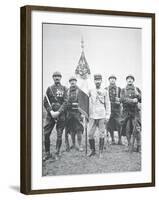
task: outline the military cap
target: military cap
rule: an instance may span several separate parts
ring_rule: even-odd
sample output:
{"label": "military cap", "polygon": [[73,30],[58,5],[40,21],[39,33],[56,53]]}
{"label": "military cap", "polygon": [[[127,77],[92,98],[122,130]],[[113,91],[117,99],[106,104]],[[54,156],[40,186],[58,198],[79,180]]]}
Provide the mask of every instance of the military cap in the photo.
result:
{"label": "military cap", "polygon": [[62,77],[61,73],[57,71],[55,72],[54,72],[52,76],[55,77],[53,76],[58,76]]}
{"label": "military cap", "polygon": [[94,76],[94,80],[98,79],[102,79],[102,75],[100,74],[95,74]]}
{"label": "military cap", "polygon": [[108,80],[112,78],[117,79],[115,75],[113,75],[113,74],[109,76]]}
{"label": "military cap", "polygon": [[133,75],[129,74],[126,78],[127,81],[128,78],[132,78],[135,82],[135,79]]}
{"label": "military cap", "polygon": [[73,80],[74,80],[78,81],[77,80],[75,76],[71,76],[69,79],[69,82]]}

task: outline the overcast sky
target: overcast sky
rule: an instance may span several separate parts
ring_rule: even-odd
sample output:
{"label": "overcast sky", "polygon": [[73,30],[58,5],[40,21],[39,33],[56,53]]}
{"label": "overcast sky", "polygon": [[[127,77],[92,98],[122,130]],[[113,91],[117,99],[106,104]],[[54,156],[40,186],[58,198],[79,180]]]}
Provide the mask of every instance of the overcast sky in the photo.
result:
{"label": "overcast sky", "polygon": [[117,76],[117,84],[122,87],[125,87],[126,83],[125,78],[128,74],[133,74],[135,77],[135,84],[140,88],[142,88],[142,78],[141,47],[141,29],[136,29],[103,27],[81,26],[71,25],[43,24],[43,90],[45,92],[48,86],[52,85],[52,75],[54,71],[60,71],[62,74],[62,84],[68,86],[68,80],[70,76],[74,74],[76,68],[81,54],[81,39],[83,36],[84,42],[84,49],[85,55],[91,71],[91,84],[93,84],[93,75],[96,73],[101,73],[103,77],[103,86],[108,86],[108,79],[109,75],[114,74]]}

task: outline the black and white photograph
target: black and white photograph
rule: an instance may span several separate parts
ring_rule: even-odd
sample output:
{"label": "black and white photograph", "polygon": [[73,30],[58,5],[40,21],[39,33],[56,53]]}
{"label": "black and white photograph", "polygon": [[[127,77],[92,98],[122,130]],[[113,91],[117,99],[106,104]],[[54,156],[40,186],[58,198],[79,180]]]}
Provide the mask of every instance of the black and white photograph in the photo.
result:
{"label": "black and white photograph", "polygon": [[142,167],[141,161],[142,153],[142,54],[142,33],[141,28],[101,26],[89,26],[85,25],[44,23],[42,25],[42,49],[43,69],[42,73],[43,79],[42,86],[43,108],[42,117],[43,121],[42,152],[42,176],[78,175],[83,174],[116,173],[125,172],[134,172],[141,171]]}
{"label": "black and white photograph", "polygon": [[155,101],[155,65],[154,40],[155,36],[154,21],[155,14],[149,13],[121,12],[103,10],[45,7],[27,6],[22,8],[21,32],[22,36],[21,54],[21,80],[22,84],[21,93],[22,102],[21,119],[21,192],[28,194],[58,192],[66,192],[111,189],[134,187],[154,186],[155,180]]}

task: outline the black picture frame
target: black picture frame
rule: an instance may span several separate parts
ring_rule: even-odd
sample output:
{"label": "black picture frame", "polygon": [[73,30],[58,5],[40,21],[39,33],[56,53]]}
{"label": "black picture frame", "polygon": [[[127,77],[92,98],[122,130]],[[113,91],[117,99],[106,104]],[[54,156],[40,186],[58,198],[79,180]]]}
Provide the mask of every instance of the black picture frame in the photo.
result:
{"label": "black picture frame", "polygon": [[[32,194],[55,193],[66,192],[87,191],[113,189],[129,188],[146,187],[150,187],[155,186],[155,14],[153,13],[126,12],[121,11],[101,10],[84,9],[72,8],[52,7],[42,6],[25,6],[21,8],[21,54],[21,107],[21,154],[20,156],[21,160],[20,165],[21,174],[20,187],[20,191],[25,194]],[[31,90],[32,86],[31,77],[32,76],[31,71],[31,40],[32,42],[31,33],[31,13],[36,10],[37,11],[59,12],[68,13],[83,13],[101,15],[127,16],[135,17],[139,17],[143,18],[143,17],[152,19],[152,31],[151,29],[152,37],[152,47],[151,45],[152,53],[152,61],[151,65],[152,77],[152,85],[151,83],[152,91],[152,148],[151,146],[152,154],[152,158],[151,169],[152,167],[151,176],[151,182],[147,183],[124,184],[120,185],[107,185],[84,187],[66,188],[34,190],[32,190],[31,185],[31,133],[31,128],[33,125],[31,122],[32,117],[31,114],[32,109],[31,100]]]}

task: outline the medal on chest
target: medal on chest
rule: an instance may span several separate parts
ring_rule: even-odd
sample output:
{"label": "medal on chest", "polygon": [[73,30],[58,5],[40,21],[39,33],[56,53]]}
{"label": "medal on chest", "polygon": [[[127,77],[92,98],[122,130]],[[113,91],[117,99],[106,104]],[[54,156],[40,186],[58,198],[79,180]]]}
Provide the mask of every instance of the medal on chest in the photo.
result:
{"label": "medal on chest", "polygon": [[63,97],[64,92],[62,90],[58,89],[56,91],[56,97]]}
{"label": "medal on chest", "polygon": [[130,98],[134,96],[134,90],[128,90],[128,97],[130,97]]}

